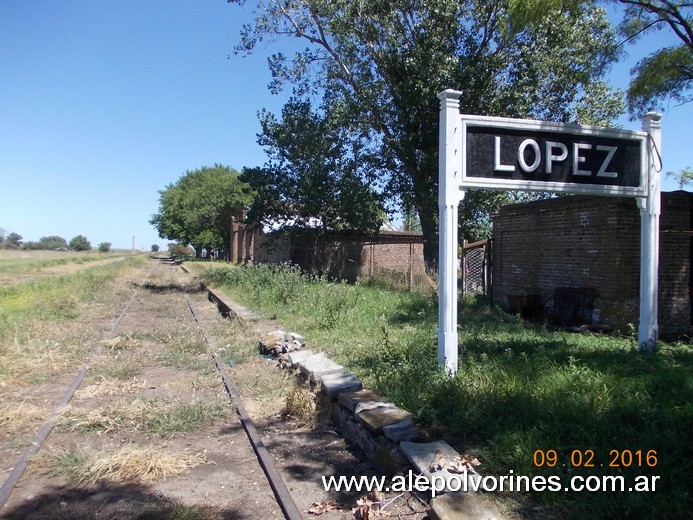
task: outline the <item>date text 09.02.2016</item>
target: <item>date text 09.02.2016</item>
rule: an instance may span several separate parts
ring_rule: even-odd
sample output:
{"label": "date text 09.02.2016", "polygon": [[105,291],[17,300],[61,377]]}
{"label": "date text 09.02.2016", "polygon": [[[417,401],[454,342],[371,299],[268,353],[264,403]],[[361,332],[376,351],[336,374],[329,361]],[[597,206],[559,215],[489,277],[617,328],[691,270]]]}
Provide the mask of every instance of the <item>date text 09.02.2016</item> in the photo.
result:
{"label": "date text 09.02.2016", "polygon": [[626,468],[640,468],[647,467],[652,468],[656,467],[658,462],[656,450],[632,450],[626,449],[622,450],[614,449],[610,450],[606,461],[596,455],[595,451],[590,449],[578,450],[573,450],[561,457],[557,451],[552,449],[544,450],[539,449],[534,452],[533,462],[536,467],[547,467],[566,466],[586,468],[597,467]]}

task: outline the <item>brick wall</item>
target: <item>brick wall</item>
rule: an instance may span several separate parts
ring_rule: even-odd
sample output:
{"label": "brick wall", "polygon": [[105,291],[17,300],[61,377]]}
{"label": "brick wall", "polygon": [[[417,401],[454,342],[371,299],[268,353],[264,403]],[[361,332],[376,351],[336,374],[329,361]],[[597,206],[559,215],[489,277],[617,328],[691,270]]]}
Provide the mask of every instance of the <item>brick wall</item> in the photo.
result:
{"label": "brick wall", "polygon": [[[628,198],[616,198],[575,196],[556,198],[503,207],[494,218],[492,256],[493,298],[498,304],[507,305],[509,296],[535,294],[551,308],[555,287],[566,287],[593,290],[595,295],[594,308],[601,321],[606,321],[616,329],[625,330],[629,323],[637,324],[639,304],[640,216],[635,200]],[[689,300],[691,199],[687,192],[663,193],[660,246],[660,332],[663,336],[684,334],[690,331],[690,304]]]}
{"label": "brick wall", "polygon": [[423,259],[423,236],[419,233],[392,232],[380,233],[334,232],[319,240],[310,229],[295,235],[283,232],[263,233],[257,229],[253,239],[251,260],[258,263],[270,263],[291,262],[309,270],[316,269],[327,272],[331,276],[341,279],[354,280],[360,277],[375,277],[393,285],[405,286],[410,288],[423,285],[430,289],[431,282],[425,271],[425,265]]}

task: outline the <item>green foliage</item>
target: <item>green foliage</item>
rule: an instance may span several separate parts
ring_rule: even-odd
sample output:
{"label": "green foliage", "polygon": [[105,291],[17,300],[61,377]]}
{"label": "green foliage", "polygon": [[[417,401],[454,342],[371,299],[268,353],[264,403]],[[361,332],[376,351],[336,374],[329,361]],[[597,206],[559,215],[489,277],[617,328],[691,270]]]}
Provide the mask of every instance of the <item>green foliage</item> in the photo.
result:
{"label": "green foliage", "polygon": [[[559,475],[566,483],[572,475],[624,475],[628,483],[636,474],[663,476],[656,493],[536,493],[523,497],[511,493],[512,500],[520,501],[520,508],[533,507],[533,518],[684,518],[692,505],[688,489],[687,468],[681,461],[691,460],[691,432],[693,385],[693,348],[685,344],[664,344],[656,356],[641,353],[629,338],[563,332],[529,324],[491,307],[482,299],[466,298],[460,301],[460,369],[455,377],[446,377],[437,366],[437,300],[367,285],[344,285],[304,275],[294,267],[256,266],[224,270],[208,270],[205,276],[254,309],[280,320],[283,325],[306,336],[308,343],[326,351],[365,380],[365,384],[414,414],[419,430],[450,439],[461,452],[473,452],[483,463],[479,471],[484,475],[507,475],[511,469],[517,475]],[[657,467],[608,468],[611,450],[657,450],[659,461]],[[604,463],[604,468],[571,468],[569,462],[572,450],[594,450],[596,464]],[[555,449],[566,466],[537,468],[533,463],[534,451]],[[344,301],[338,319],[329,320],[319,307],[340,307],[339,301]]]}
{"label": "green foliage", "polygon": [[17,233],[16,232],[12,232],[5,238],[6,245],[12,248],[16,248],[20,246],[22,242],[23,237]]}
{"label": "green foliage", "polygon": [[69,245],[70,248],[76,251],[86,251],[91,249],[91,244],[85,236],[81,235],[77,235],[70,240]]}
{"label": "green foliage", "polygon": [[254,221],[266,223],[289,222],[294,226],[304,227],[313,219],[318,219],[323,229],[345,229],[376,230],[381,226],[383,213],[376,195],[361,179],[375,177],[368,169],[368,163],[359,156],[359,147],[348,140],[346,134],[334,120],[330,107],[326,107],[324,115],[314,112],[308,102],[292,100],[283,107],[281,122],[264,110],[261,115],[262,133],[257,141],[267,149],[270,160],[262,169],[245,169],[241,178],[246,181],[257,191],[258,195],[249,213],[249,218]]}
{"label": "green foliage", "polygon": [[627,93],[628,108],[634,117],[638,117],[650,110],[663,110],[664,101],[671,100],[677,103],[685,103],[691,100],[690,92],[693,85],[693,6],[690,2],[661,0],[620,0],[625,6],[624,19],[620,26],[621,33],[630,41],[635,41],[647,33],[658,30],[669,29],[680,39],[680,45],[655,50],[648,56],[639,62],[631,71],[633,77]]}
{"label": "green foliage", "polygon": [[160,249],[158,244],[152,244],[151,248],[151,252],[158,252],[159,250]]}
{"label": "green foliage", "polygon": [[108,242],[103,242],[98,244],[98,251],[102,253],[107,253],[110,251],[112,243]]}
{"label": "green foliage", "polygon": [[[376,170],[390,200],[416,209],[425,239],[424,258],[430,266],[437,255],[437,189],[439,92],[449,87],[462,91],[461,111],[470,114],[536,118],[564,122],[583,122],[582,117],[589,116],[589,121],[610,121],[620,113],[619,95],[605,89],[604,76],[615,57],[615,34],[602,10],[589,5],[566,3],[542,13],[540,20],[519,29],[514,25],[507,2],[428,0],[417,2],[404,1],[290,0],[283,2],[259,2],[254,23],[244,27],[238,52],[250,53],[259,41],[290,36],[307,45],[290,57],[278,52],[269,60],[273,79],[270,89],[277,90],[287,83],[294,85],[294,96],[329,108],[333,123],[341,127],[352,142],[363,146],[358,152]],[[488,219],[488,212],[510,199],[486,192],[464,200],[460,212],[470,218]],[[474,204],[486,198],[482,209]]]}
{"label": "green foliage", "polygon": [[686,167],[688,168],[683,169],[678,172],[671,171],[666,173],[667,177],[675,177],[679,185],[679,189],[683,189],[693,183],[693,169],[690,167]]}
{"label": "green foliage", "polygon": [[239,180],[237,172],[231,168],[217,164],[212,167],[205,167],[192,171],[188,171],[173,184],[168,185],[164,190],[160,191],[159,210],[149,221],[157,230],[160,237],[178,241],[183,244],[191,244],[199,255],[203,248],[212,249],[222,248],[228,242],[231,216],[240,216],[253,200],[252,192],[247,184]]}
{"label": "green foliage", "polygon": [[46,237],[41,237],[38,242],[25,242],[23,246],[24,249],[33,250],[52,250],[67,249],[68,245],[67,241],[63,237],[57,236],[48,236]]}
{"label": "green foliage", "polygon": [[171,255],[178,257],[189,257],[194,255],[194,251],[189,247],[185,245],[172,243],[168,245],[168,250]]}

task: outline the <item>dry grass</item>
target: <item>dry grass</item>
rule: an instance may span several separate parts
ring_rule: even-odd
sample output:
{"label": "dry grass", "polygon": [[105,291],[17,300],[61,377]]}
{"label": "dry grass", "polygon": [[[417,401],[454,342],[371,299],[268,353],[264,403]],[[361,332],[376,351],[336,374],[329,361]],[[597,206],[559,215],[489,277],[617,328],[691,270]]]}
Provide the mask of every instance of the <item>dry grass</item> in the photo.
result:
{"label": "dry grass", "polygon": [[5,401],[0,405],[0,429],[4,436],[15,436],[24,433],[29,429],[34,427],[49,416],[47,408],[29,403],[25,400],[18,404]]}
{"label": "dry grass", "polygon": [[86,399],[109,395],[119,395],[133,393],[140,391],[147,385],[145,380],[140,381],[135,377],[128,381],[124,381],[117,378],[107,377],[101,376],[98,381],[88,386],[78,389],[75,395],[76,399]]}
{"label": "dry grass", "polygon": [[32,466],[32,471],[40,475],[49,477],[66,476],[69,480],[82,485],[90,485],[105,480],[117,483],[135,483],[148,484],[183,474],[196,466],[208,462],[203,454],[193,452],[171,453],[168,449],[151,446],[143,447],[129,445],[114,451],[94,451],[80,454],[74,446],[57,453],[40,455]]}
{"label": "dry grass", "polygon": [[186,402],[171,402],[162,398],[137,398],[132,401],[108,406],[93,411],[83,412],[70,408],[61,419],[70,430],[84,433],[94,431],[105,433],[116,431],[137,431],[149,433],[164,434],[197,430],[210,424],[216,419],[225,416],[230,408],[227,400],[222,399]]}
{"label": "dry grass", "polygon": [[0,350],[0,380],[9,384],[27,385],[49,380],[56,374],[68,369],[79,368],[80,363],[85,360],[85,351],[89,350],[88,346],[93,340],[93,333],[77,322],[66,322],[58,324],[50,322],[34,321],[23,328],[15,330],[14,338],[4,344],[4,348]]}
{"label": "dry grass", "polygon": [[95,461],[88,465],[84,481],[89,484],[105,479],[121,483],[135,482],[149,484],[158,480],[181,475],[196,466],[206,462],[204,455],[197,453],[173,453],[152,447],[143,447],[129,446],[112,453],[102,453],[97,456]]}
{"label": "dry grass", "polygon": [[286,418],[299,419],[297,420],[312,422],[315,417],[315,400],[314,395],[309,389],[297,386],[291,386],[286,392],[285,404],[281,414]]}
{"label": "dry grass", "polygon": [[228,370],[236,388],[243,400],[245,406],[255,419],[262,419],[279,415],[284,407],[285,399],[285,393],[292,385],[293,376],[285,372],[281,372],[273,367],[270,362],[263,359],[257,359],[253,362],[236,365]]}

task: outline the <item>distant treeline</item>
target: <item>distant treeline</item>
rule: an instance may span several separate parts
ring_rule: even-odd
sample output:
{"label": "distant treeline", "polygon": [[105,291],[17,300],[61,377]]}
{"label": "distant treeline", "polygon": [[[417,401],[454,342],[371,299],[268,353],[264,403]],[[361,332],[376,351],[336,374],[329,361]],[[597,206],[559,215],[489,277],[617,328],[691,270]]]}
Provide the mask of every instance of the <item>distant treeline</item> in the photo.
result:
{"label": "distant treeline", "polygon": [[[71,239],[69,244],[66,239],[60,236],[53,236],[41,237],[38,242],[28,241],[24,242],[22,236],[15,232],[12,232],[6,235],[4,229],[0,228],[0,248],[7,249],[42,250],[68,250],[83,251],[90,250],[92,247],[88,239],[81,234]],[[98,245],[100,251],[107,252],[110,250],[111,243],[105,242]]]}

